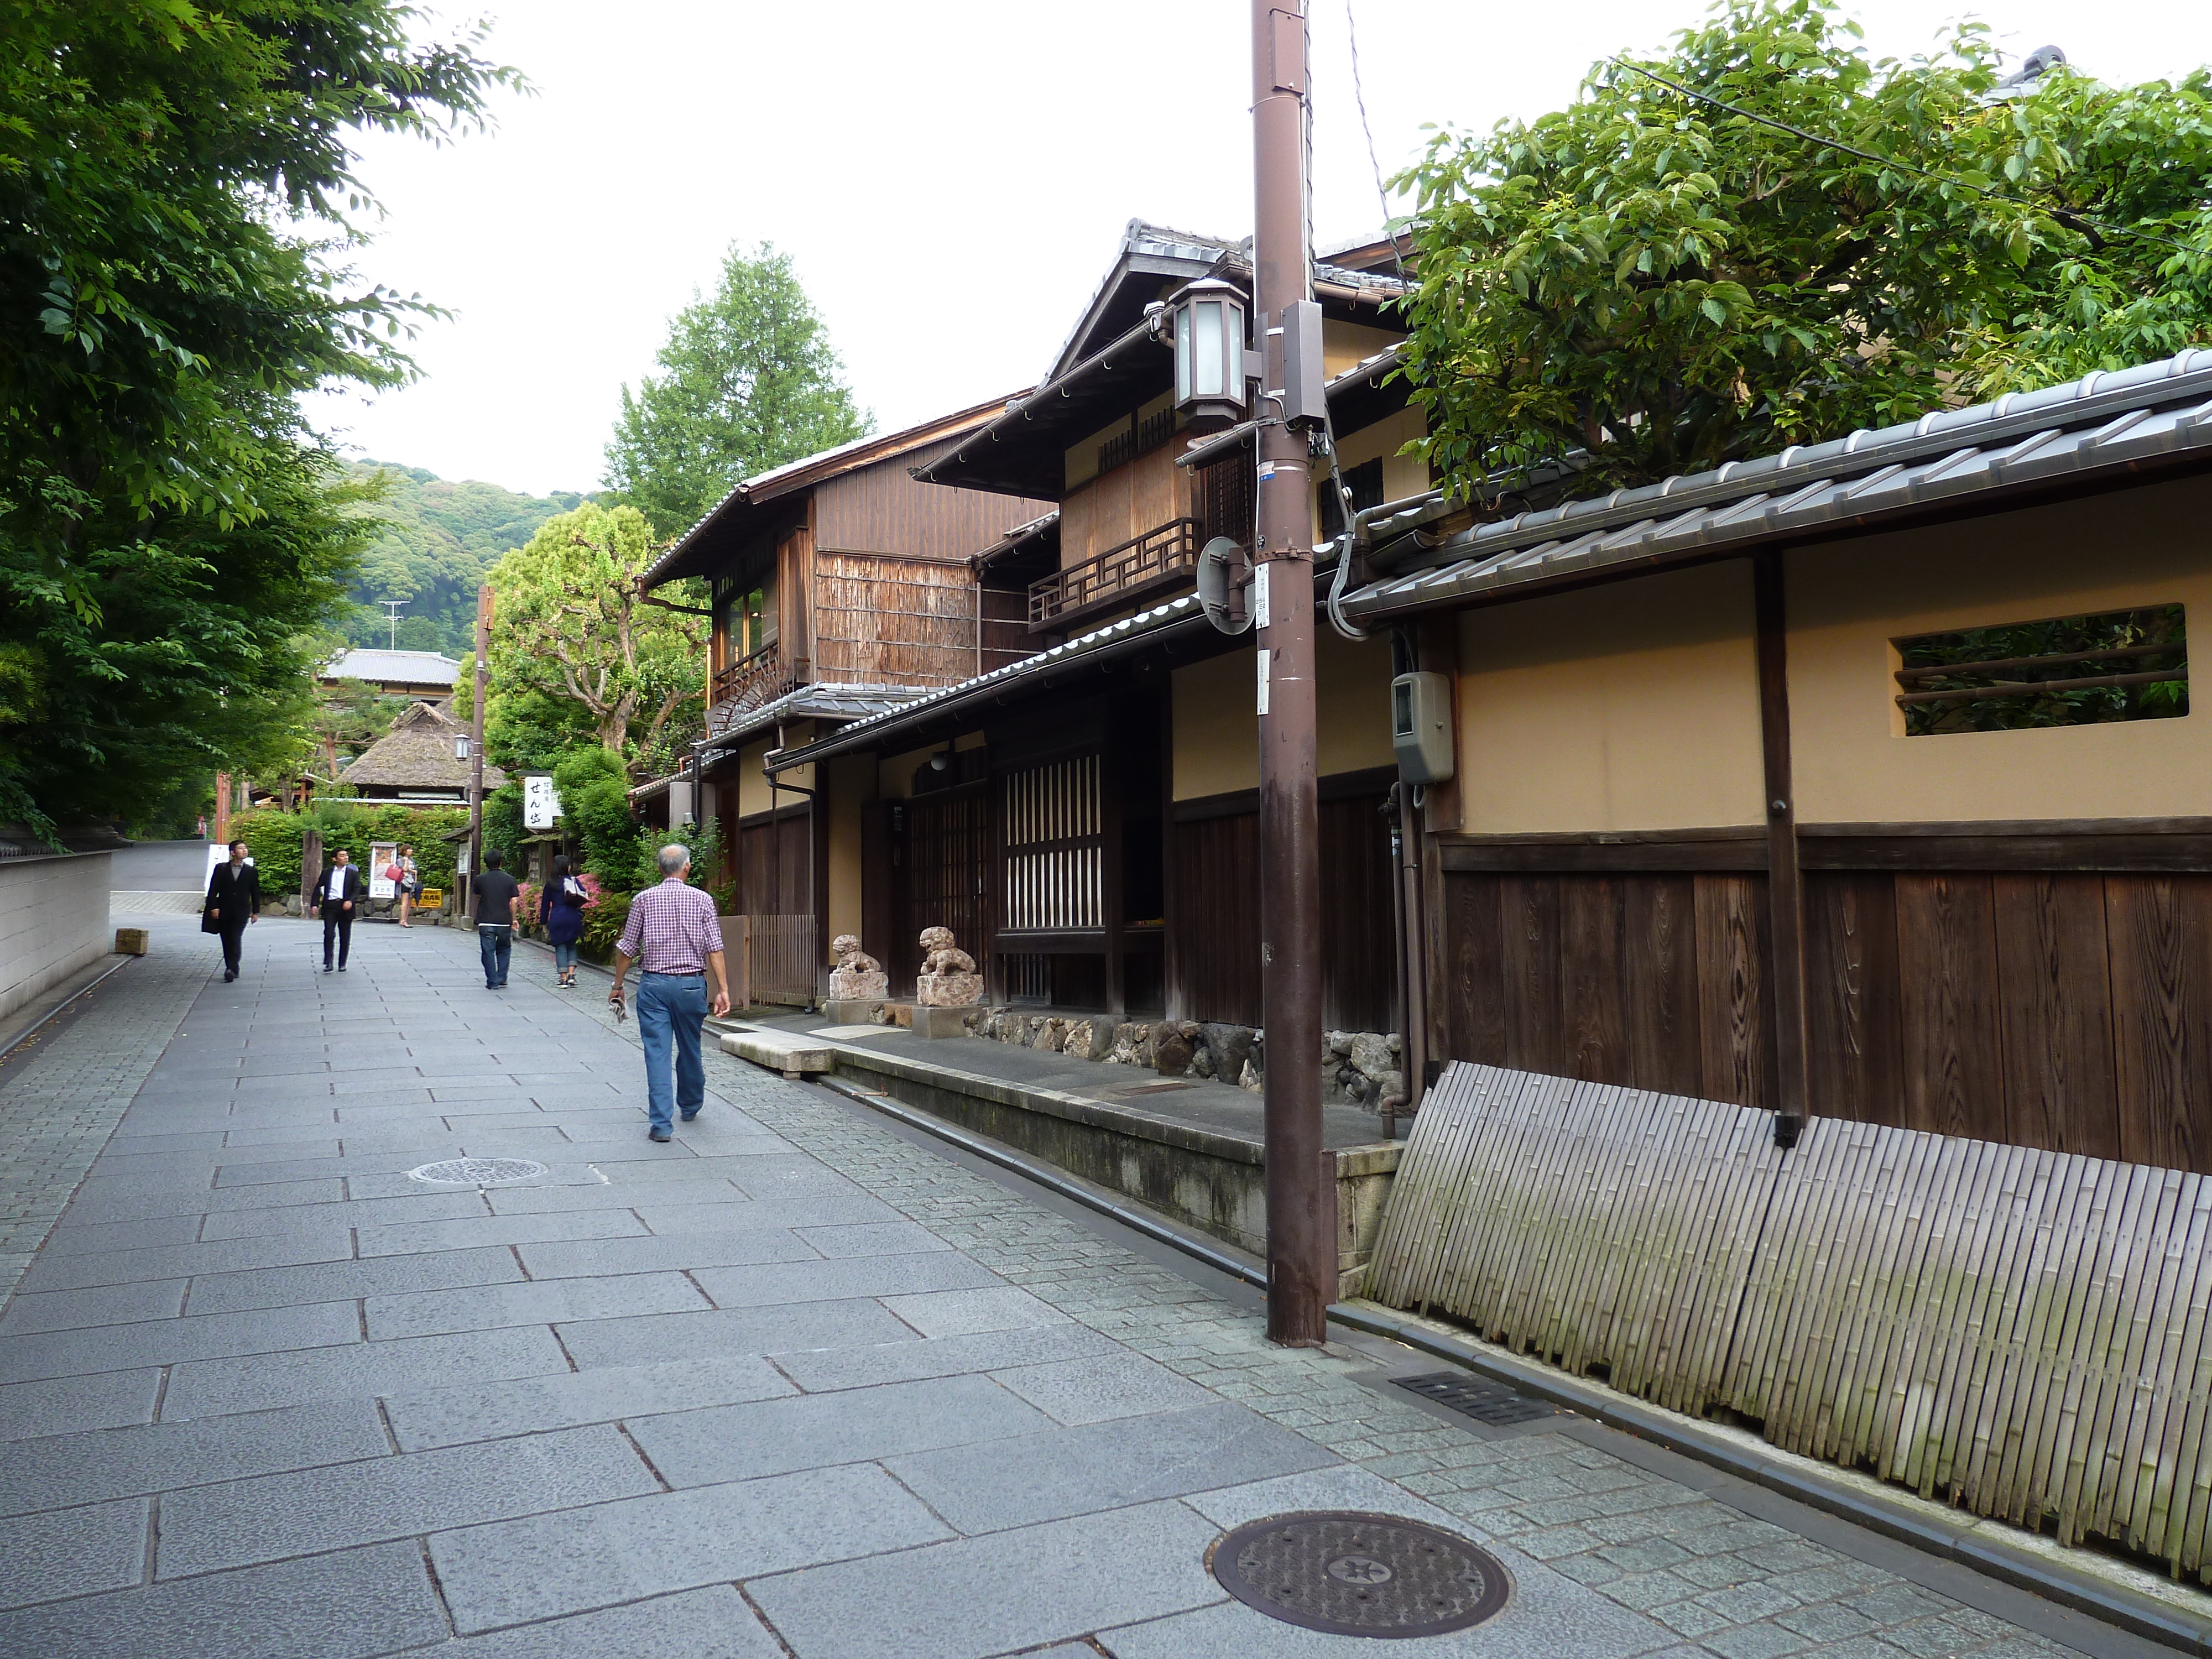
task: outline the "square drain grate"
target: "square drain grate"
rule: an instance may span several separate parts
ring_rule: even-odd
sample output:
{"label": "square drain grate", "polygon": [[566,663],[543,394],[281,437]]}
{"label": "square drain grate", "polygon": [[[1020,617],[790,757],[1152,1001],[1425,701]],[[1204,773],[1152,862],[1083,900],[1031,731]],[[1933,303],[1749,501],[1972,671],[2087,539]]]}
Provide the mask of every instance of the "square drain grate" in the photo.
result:
{"label": "square drain grate", "polygon": [[1457,1370],[1392,1379],[1397,1385],[1490,1425],[1504,1427],[1547,1419],[1556,1414],[1555,1407],[1521,1394],[1506,1386]]}

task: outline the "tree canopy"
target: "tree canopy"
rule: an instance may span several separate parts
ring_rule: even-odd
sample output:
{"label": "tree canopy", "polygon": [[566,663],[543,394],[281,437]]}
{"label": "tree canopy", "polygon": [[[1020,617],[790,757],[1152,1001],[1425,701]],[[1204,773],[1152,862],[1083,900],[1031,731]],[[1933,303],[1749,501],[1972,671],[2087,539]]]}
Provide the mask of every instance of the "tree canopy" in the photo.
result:
{"label": "tree canopy", "polygon": [[[658,550],[646,521],[636,507],[586,503],[543,525],[526,545],[504,556],[489,574],[495,594],[489,678],[493,695],[503,701],[528,692],[573,703],[588,717],[598,745],[629,756],[633,738],[648,747],[661,742],[669,721],[687,702],[696,710],[702,705],[706,645],[704,620],[647,601],[640,580]],[[675,584],[662,596],[678,604],[696,604],[688,584]]]}
{"label": "tree canopy", "polygon": [[1579,451],[1584,488],[1608,489],[1717,466],[1728,460],[2168,355],[2212,338],[2212,75],[2115,88],[2062,65],[2024,88],[2001,88],[1997,54],[1981,24],[1961,24],[1928,58],[1875,61],[1826,0],[1724,0],[1663,58],[1599,63],[1569,109],[1479,135],[1443,130],[1402,179],[1416,194],[1416,286],[1407,304],[1410,380],[1428,417],[1427,457],[1439,478],[1480,496],[1487,475]]}
{"label": "tree canopy", "polygon": [[335,380],[390,386],[409,374],[401,337],[430,307],[356,279],[343,259],[372,203],[353,173],[352,141],[365,128],[441,137],[479,118],[487,93],[507,75],[477,56],[477,35],[424,45],[410,40],[412,9],[387,0],[7,0],[0,5],[0,816],[35,824],[129,811],[211,764],[258,770],[271,743],[297,746],[301,682],[315,629],[336,613],[364,527],[348,513],[357,495],[296,415],[294,394]]}
{"label": "tree canopy", "polygon": [[750,254],[732,246],[712,296],[698,296],[676,316],[656,360],[663,373],[645,378],[635,393],[625,385],[615,432],[606,448],[605,483],[619,500],[637,507],[661,538],[676,536],[693,525],[746,477],[862,437],[872,430],[872,418],[856,405],[842,380],[842,365],[793,267],[791,257],[764,243]]}

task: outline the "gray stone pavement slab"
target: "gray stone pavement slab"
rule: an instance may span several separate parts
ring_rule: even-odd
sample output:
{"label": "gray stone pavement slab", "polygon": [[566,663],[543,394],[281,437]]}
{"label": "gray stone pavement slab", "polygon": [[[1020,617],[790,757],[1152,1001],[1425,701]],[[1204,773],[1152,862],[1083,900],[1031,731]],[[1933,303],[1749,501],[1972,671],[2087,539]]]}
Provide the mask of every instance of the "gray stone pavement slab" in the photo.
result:
{"label": "gray stone pavement slab", "polygon": [[148,1505],[143,1500],[125,1500],[0,1519],[0,1607],[13,1608],[65,1595],[117,1589],[139,1583],[143,1576],[149,1526]]}
{"label": "gray stone pavement slab", "polygon": [[233,1358],[203,1360],[171,1368],[161,1413],[165,1421],[326,1401],[370,1397],[409,1389],[494,1382],[568,1371],[568,1358],[558,1340],[545,1328],[523,1328]]}
{"label": "gray stone pavement slab", "polygon": [[981,1375],[967,1375],[829,1394],[810,1395],[650,1416],[629,1414],[628,1431],[665,1480],[677,1487],[696,1486],[940,1449],[966,1447],[1030,1433],[1050,1425],[1044,1415]]}
{"label": "gray stone pavement slab", "polygon": [[353,1303],[340,1302],[174,1318],[80,1330],[58,1330],[0,1339],[0,1383],[155,1365],[174,1365],[197,1360],[355,1344],[362,1340],[359,1310]]}
{"label": "gray stone pavement slab", "polygon": [[1096,1356],[1127,1353],[1118,1343],[1086,1326],[1066,1322],[1017,1330],[796,1351],[777,1351],[771,1355],[779,1370],[810,1392],[869,1388],[881,1384]]}
{"label": "gray stone pavement slab", "polygon": [[815,1252],[787,1229],[775,1228],[714,1234],[647,1237],[522,1245],[514,1251],[535,1280],[580,1276],[630,1274],[762,1263],[817,1261]]}
{"label": "gray stone pavement slab", "polygon": [[0,1338],[20,1334],[173,1317],[182,1312],[186,1279],[132,1282],[85,1290],[17,1294],[0,1319]]}
{"label": "gray stone pavement slab", "polygon": [[151,1422],[163,1384],[163,1373],[157,1368],[88,1376],[58,1378],[0,1387],[0,1442]]}
{"label": "gray stone pavement slab", "polygon": [[418,1185],[416,1190],[392,1198],[354,1198],[309,1204],[280,1204],[261,1208],[217,1212],[198,1218],[199,1242],[280,1235],[310,1236],[335,1228],[354,1228],[477,1217],[488,1212],[483,1195],[473,1191],[424,1189]]}
{"label": "gray stone pavement slab", "polygon": [[41,1249],[41,1255],[48,1256],[187,1245],[198,1241],[206,1217],[195,1213],[129,1221],[77,1224],[66,1221],[52,1229]]}
{"label": "gray stone pavement slab", "polygon": [[904,1550],[950,1537],[949,1529],[878,1468],[857,1465],[654,1495],[533,1518],[434,1534],[428,1545],[457,1629],[471,1632],[706,1584],[750,1579],[806,1565]]}
{"label": "gray stone pavement slab", "polygon": [[576,1279],[374,1296],[365,1298],[361,1315],[368,1337],[373,1340],[518,1326],[538,1325],[707,1309],[712,1304],[699,1285],[680,1273],[659,1273],[609,1279]]}
{"label": "gray stone pavement slab", "polygon": [[953,1289],[887,1297],[884,1301],[893,1312],[926,1336],[950,1336],[1018,1329],[1055,1322],[1066,1316],[1026,1292],[1010,1286],[985,1289]]}
{"label": "gray stone pavement slab", "polygon": [[362,1459],[387,1457],[392,1449],[374,1402],[362,1400],[191,1421],[68,1433],[0,1445],[0,1513],[24,1513]]}
{"label": "gray stone pavement slab", "polygon": [[1157,1362],[1121,1350],[1101,1356],[994,1370],[994,1381],[1036,1407],[1060,1425],[1073,1426],[1212,1404],[1216,1396]]}
{"label": "gray stone pavement slab", "polygon": [[[409,1650],[409,1659],[785,1659],[784,1650],[765,1632],[738,1592],[728,1585],[718,1585],[473,1637],[459,1638],[431,1648]],[[1096,1650],[1086,1650],[1081,1659],[1097,1659]]]}
{"label": "gray stone pavement slab", "polygon": [[77,1598],[0,1617],[0,1653],[86,1659],[363,1659],[427,1644],[451,1633],[418,1545],[404,1543],[310,1557],[266,1566]]}
{"label": "gray stone pavement slab", "polygon": [[21,1283],[26,1292],[76,1290],[144,1280],[347,1259],[354,1254],[351,1230],[327,1223],[321,1229],[298,1236],[270,1236],[132,1250],[49,1255],[42,1253]]}
{"label": "gray stone pavement slab", "polygon": [[1129,1505],[1333,1464],[1326,1450],[1233,1403],[1217,1401],[1198,1408],[1147,1416],[1136,1433],[1118,1419],[994,1442],[988,1456],[964,1456],[956,1450],[888,1457],[884,1466],[963,1534],[973,1534]]}
{"label": "gray stone pavement slab", "polygon": [[289,1183],[281,1188],[231,1189],[221,1192],[114,1194],[93,1199],[81,1194],[70,1202],[69,1217],[73,1224],[86,1225],[207,1214],[281,1204],[298,1205],[344,1200],[346,1194],[343,1181],[329,1180],[320,1182]]}
{"label": "gray stone pavement slab", "polygon": [[1214,1602],[1224,1595],[1202,1563],[1218,1528],[1182,1504],[1166,1502],[1125,1509],[1107,1516],[1031,1527],[758,1580],[747,1587],[757,1605],[799,1659],[975,1659]]}
{"label": "gray stone pavement slab", "polygon": [[679,1360],[649,1365],[607,1367],[509,1381],[495,1389],[474,1384],[387,1396],[382,1405],[392,1434],[403,1452],[483,1441],[501,1437],[795,1395],[797,1388],[763,1356],[738,1354]]}
{"label": "gray stone pavement slab", "polygon": [[659,1484],[618,1430],[605,1424],[403,1455],[397,1455],[185,1490],[164,1498],[157,1577],[170,1578],[493,1521],[632,1498],[659,1491]]}
{"label": "gray stone pavement slab", "polygon": [[485,1245],[513,1245],[546,1242],[642,1235],[647,1229],[634,1215],[621,1212],[583,1212],[528,1216],[491,1216],[397,1224],[354,1230],[360,1255],[366,1256],[451,1249]]}
{"label": "gray stone pavement slab", "polygon": [[876,1301],[856,1300],[598,1320],[559,1327],[562,1344],[577,1367],[641,1364],[708,1354],[770,1353],[803,1347],[837,1347],[892,1341],[908,1333],[897,1319]]}
{"label": "gray stone pavement slab", "polygon": [[968,1291],[1003,1285],[999,1276],[958,1253],[949,1251],[704,1268],[692,1275],[719,1306],[728,1308],[840,1300],[858,1297],[884,1297],[895,1313],[913,1293]]}

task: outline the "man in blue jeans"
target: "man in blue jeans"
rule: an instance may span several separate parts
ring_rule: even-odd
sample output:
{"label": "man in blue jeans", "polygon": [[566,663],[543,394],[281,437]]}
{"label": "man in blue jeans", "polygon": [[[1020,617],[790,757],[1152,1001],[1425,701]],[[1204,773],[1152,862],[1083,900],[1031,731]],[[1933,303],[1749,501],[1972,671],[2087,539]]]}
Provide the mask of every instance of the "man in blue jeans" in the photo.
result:
{"label": "man in blue jeans", "polygon": [[496,848],[484,852],[485,871],[474,880],[476,918],[487,988],[502,989],[507,982],[514,935],[514,908],[520,885],[515,878],[503,869],[503,853]]}
{"label": "man in blue jeans", "polygon": [[730,1006],[721,939],[714,902],[703,890],[686,884],[691,862],[687,848],[673,843],[660,849],[657,859],[664,880],[635,896],[618,944],[611,1004],[620,1005],[625,977],[632,961],[641,965],[635,1008],[647,1069],[650,1139],[665,1143],[672,1138],[670,1077],[672,1041],[675,1103],[685,1122],[696,1118],[703,1105],[704,1085],[702,1034],[711,993],[713,1013],[725,1016]]}

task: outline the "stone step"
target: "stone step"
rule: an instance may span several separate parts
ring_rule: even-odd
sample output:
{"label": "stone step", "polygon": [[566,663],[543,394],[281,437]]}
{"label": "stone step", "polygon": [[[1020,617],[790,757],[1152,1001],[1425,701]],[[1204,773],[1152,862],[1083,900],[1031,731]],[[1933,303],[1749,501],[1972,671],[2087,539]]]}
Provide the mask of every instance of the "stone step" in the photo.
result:
{"label": "stone step", "polygon": [[807,1036],[757,1028],[723,1030],[719,1040],[723,1051],[796,1080],[807,1074],[829,1073],[834,1069],[836,1053],[834,1047]]}

